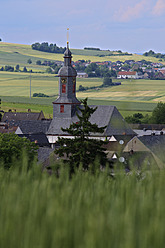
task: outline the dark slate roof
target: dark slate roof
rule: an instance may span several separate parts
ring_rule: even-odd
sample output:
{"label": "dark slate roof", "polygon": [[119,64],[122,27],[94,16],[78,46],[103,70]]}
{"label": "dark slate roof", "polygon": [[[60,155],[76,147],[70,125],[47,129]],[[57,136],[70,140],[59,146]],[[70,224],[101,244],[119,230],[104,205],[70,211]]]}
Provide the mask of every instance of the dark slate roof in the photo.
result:
{"label": "dark slate roof", "polygon": [[148,135],[146,136],[142,136],[138,137],[139,140],[152,151],[155,152],[155,148],[158,149],[158,148],[162,150],[163,149],[165,153],[165,135]]}
{"label": "dark slate roof", "polygon": [[64,56],[67,57],[71,57],[72,54],[68,46],[67,47],[67,48],[64,53]]}
{"label": "dark slate roof", "polygon": [[11,121],[15,120],[13,121],[26,120],[39,120],[42,115],[42,118],[44,118],[43,112],[42,111],[38,113],[26,112],[5,112],[2,119],[2,122],[7,122]]}
{"label": "dark slate roof", "polygon": [[46,133],[50,125],[51,121],[45,120],[39,120],[37,121],[23,121],[15,122],[15,125],[19,126],[19,127],[23,133],[24,134],[41,133]]}
{"label": "dark slate roof", "polygon": [[54,152],[54,149],[47,147],[39,147],[38,152],[38,161],[42,163],[49,159],[50,155]]}
{"label": "dark slate roof", "polygon": [[142,136],[137,138],[147,147],[152,151],[150,152],[152,152],[163,161],[165,162],[165,135],[155,135],[151,136]]}
{"label": "dark slate roof", "polygon": [[28,138],[31,142],[35,142],[38,146],[45,146],[50,147],[50,145],[46,136],[44,133],[37,133],[33,134],[18,134],[18,136],[23,138],[24,137]]}
{"label": "dark slate roof", "polygon": [[52,103],[61,103],[65,104],[63,103],[69,104],[67,103],[76,104],[80,104],[80,102],[76,97],[72,96],[72,98],[68,98],[65,96],[60,96]]}
{"label": "dark slate roof", "polygon": [[[133,135],[135,134],[133,131],[125,121],[115,106],[104,106],[101,105],[97,106],[89,106],[94,108],[97,107],[97,109],[92,115],[90,119],[90,122],[94,124],[95,123],[100,127],[107,126],[104,133],[102,134],[92,134],[95,136],[104,136],[121,135],[125,134],[129,135]],[[54,118],[51,123],[49,129],[47,133],[49,135],[67,135],[67,133],[62,132],[61,127],[65,128],[69,127],[71,123],[75,123],[78,122],[78,118],[76,114],[76,112],[72,118]],[[81,114],[79,110],[77,110],[77,114]],[[83,108],[83,105],[79,107]]]}
{"label": "dark slate roof", "polygon": [[65,65],[59,70],[58,75],[61,76],[65,76],[65,77],[69,76],[76,77],[77,75],[77,73],[75,69],[70,65],[71,66],[65,66]]}

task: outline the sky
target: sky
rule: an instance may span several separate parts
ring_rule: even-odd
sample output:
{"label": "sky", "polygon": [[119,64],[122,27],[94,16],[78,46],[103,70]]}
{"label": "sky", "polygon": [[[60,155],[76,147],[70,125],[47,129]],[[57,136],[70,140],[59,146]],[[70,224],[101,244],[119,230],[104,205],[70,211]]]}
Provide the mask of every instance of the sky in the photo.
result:
{"label": "sky", "polygon": [[118,50],[135,53],[143,53],[151,49],[157,52],[165,53],[165,0],[90,0],[17,0],[0,0],[0,38],[5,42],[24,44],[30,44],[37,42],[46,42],[55,43],[59,46],[66,46],[67,34],[67,28],[69,28],[69,40],[71,49],[72,48],[96,47],[101,49]]}

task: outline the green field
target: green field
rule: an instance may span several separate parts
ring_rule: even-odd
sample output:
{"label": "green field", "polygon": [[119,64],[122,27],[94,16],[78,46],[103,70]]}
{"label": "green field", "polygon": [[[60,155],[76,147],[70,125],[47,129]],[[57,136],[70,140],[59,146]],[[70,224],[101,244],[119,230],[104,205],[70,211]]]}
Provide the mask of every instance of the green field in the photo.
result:
{"label": "green field", "polygon": [[[165,171],[152,170],[148,171],[143,170],[139,172],[133,170],[130,174],[125,174],[124,170],[115,171],[115,179],[110,176],[108,170],[101,172],[99,171],[94,175],[89,172],[84,172],[80,169],[70,180],[67,169],[60,165],[60,177],[57,178],[55,172],[50,176],[46,171],[42,172],[40,166],[34,163],[31,169],[27,171],[26,162],[25,157],[22,161],[16,162],[11,169],[7,171],[1,165],[0,172],[0,231],[0,247],[5,248],[46,248],[44,247],[52,248],[56,247],[61,248],[98,248],[103,247],[112,248],[163,248],[165,243],[164,226],[164,220],[165,202],[164,191]],[[52,166],[57,169],[57,164],[53,163]]]}
{"label": "green field", "polygon": [[[0,42],[0,66],[9,65],[14,66],[18,63],[22,69],[24,66],[34,71],[31,76],[32,95],[35,93],[43,93],[50,96],[50,98],[35,98],[29,99],[30,91],[30,73],[12,72],[4,72],[0,71],[0,93],[2,101],[2,108],[6,110],[7,108],[16,109],[19,111],[24,111],[29,108],[30,108],[34,111],[40,110],[42,107],[47,115],[52,114],[52,101],[58,97],[58,76],[44,73],[46,66],[37,66],[35,62],[39,59],[43,61],[45,60],[63,60],[63,54],[54,54],[37,51],[31,49],[31,46],[27,45],[23,45]],[[165,80],[123,80],[121,86],[117,86],[105,88],[98,88],[94,90],[90,90],[83,92],[77,92],[77,97],[80,99],[88,97],[90,104],[114,105],[117,106],[121,113],[125,116],[129,115],[135,112],[151,113],[157,102],[161,101],[165,101]],[[107,55],[108,51],[97,51],[78,49],[71,49],[73,54],[73,60],[84,59],[94,61],[102,61],[109,60],[113,61],[131,59],[138,60],[145,59],[144,56],[134,54],[133,56],[110,56],[100,57],[95,55]],[[86,87],[99,86],[103,83],[103,79],[97,78],[93,78],[81,79],[77,78],[77,91],[80,84]],[[151,57],[147,57],[147,60],[158,62],[158,59]],[[33,63],[30,65],[26,63],[29,58],[31,58]],[[34,73],[39,70],[42,73]]]}
{"label": "green field", "polygon": [[[116,86],[105,88],[98,88],[93,90],[89,90],[81,92],[77,92],[77,98],[82,99],[88,96],[89,104],[113,105],[117,106],[121,113],[125,116],[129,115],[135,112],[146,112],[150,113],[159,101],[165,101],[165,80],[124,80],[120,86]],[[54,75],[50,74],[32,73],[31,78],[31,93],[43,93],[50,96],[49,98],[29,98],[30,94],[30,73],[10,72],[0,72],[0,93],[2,101],[2,108],[9,108],[14,108],[11,103],[11,107],[9,106],[9,102],[14,103],[16,109],[23,111],[26,109],[30,108],[35,111],[41,109],[45,104],[45,110],[47,114],[51,114],[47,107],[52,106],[52,102],[57,98],[58,94],[58,77]],[[100,86],[102,83],[102,79],[98,78],[93,78],[81,79],[77,78],[77,91],[80,84],[81,85],[90,87],[93,86]],[[29,104],[26,106],[22,106],[21,108],[21,104]],[[15,105],[19,103],[19,105]]]}

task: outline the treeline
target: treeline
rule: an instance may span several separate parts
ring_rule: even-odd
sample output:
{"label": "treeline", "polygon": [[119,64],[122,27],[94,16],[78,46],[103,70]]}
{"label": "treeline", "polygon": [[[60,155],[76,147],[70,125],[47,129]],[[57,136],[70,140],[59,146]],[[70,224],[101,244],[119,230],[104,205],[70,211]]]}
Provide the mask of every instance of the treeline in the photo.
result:
{"label": "treeline", "polygon": [[142,55],[147,56],[154,57],[164,59],[165,61],[165,54],[157,53],[153,52],[155,51],[150,50],[149,52],[146,52]]}
{"label": "treeline", "polygon": [[[0,71],[17,72],[21,72],[20,66],[18,65],[15,66],[15,68],[12,66],[7,65],[5,66],[3,68],[3,65],[0,69]],[[22,70],[22,72],[28,72],[27,68],[26,67],[25,65]],[[32,70],[29,71],[32,72]]]}
{"label": "treeline", "polygon": [[87,47],[84,47],[84,50],[95,50],[100,51],[100,48]]}
{"label": "treeline", "polygon": [[119,82],[112,82],[112,79],[109,77],[104,77],[103,82],[103,84],[99,86],[95,86],[87,87],[89,86],[83,87],[85,86],[80,85],[78,91],[95,90],[93,89],[97,89],[96,90],[106,87],[121,85],[121,83]]}
{"label": "treeline", "polygon": [[31,45],[32,49],[41,51],[45,52],[54,53],[62,53],[63,55],[64,51],[65,53],[66,47],[62,48],[64,47],[59,47],[55,44],[51,44],[53,43],[49,44],[48,42],[38,43],[38,42]]}
{"label": "treeline", "polygon": [[49,96],[43,93],[35,93],[34,92],[33,97],[49,97]]}
{"label": "treeline", "polygon": [[[85,67],[84,71],[88,74],[88,77],[117,77],[117,75],[116,71],[112,70],[109,70],[108,66],[106,65],[97,65],[96,63],[92,63],[90,64],[86,67]],[[75,68],[76,70],[76,67]]]}
{"label": "treeline", "polygon": [[125,119],[128,123],[135,124],[164,124],[165,122],[165,103],[159,102],[152,112],[152,114],[150,117],[148,114],[144,115],[140,113],[136,113],[130,116],[125,117]]}

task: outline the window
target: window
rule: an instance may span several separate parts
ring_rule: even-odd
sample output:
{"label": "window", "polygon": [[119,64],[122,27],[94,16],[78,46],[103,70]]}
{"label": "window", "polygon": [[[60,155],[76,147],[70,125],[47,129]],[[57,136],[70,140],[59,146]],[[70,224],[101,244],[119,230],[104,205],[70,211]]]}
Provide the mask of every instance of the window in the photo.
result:
{"label": "window", "polygon": [[64,105],[60,105],[60,113],[64,113]]}
{"label": "window", "polygon": [[73,84],[73,93],[75,93],[75,84]]}
{"label": "window", "polygon": [[62,93],[66,93],[66,84],[63,84],[62,87]]}

